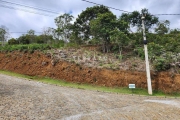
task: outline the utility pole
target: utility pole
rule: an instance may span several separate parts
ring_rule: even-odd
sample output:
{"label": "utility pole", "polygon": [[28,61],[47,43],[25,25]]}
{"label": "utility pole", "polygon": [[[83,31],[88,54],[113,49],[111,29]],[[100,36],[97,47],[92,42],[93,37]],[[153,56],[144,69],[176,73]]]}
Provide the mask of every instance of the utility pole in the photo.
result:
{"label": "utility pole", "polygon": [[152,88],[151,81],[150,70],[148,56],[147,42],[146,38],[145,29],[144,20],[145,18],[143,14],[142,15],[142,19],[141,17],[142,21],[142,25],[143,33],[144,47],[145,55],[146,69],[147,80],[148,88],[148,92],[151,96],[152,94]]}

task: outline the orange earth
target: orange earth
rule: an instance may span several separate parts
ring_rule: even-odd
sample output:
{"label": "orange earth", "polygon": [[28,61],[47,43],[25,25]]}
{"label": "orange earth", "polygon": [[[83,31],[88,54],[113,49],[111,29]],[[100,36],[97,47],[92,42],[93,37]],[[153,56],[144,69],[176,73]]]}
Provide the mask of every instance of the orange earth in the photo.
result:
{"label": "orange earth", "polygon": [[[103,69],[87,67],[76,64],[71,62],[63,61],[54,62],[51,58],[51,57],[37,51],[33,53],[29,53],[19,52],[14,52],[9,53],[1,52],[0,55],[0,69],[2,70],[6,70],[11,71],[22,74],[33,76],[45,76],[58,79],[64,80],[69,82],[80,83],[86,83],[96,85],[112,87],[127,87],[129,83],[130,84],[132,83],[136,84],[137,89],[138,88],[147,88],[146,74],[145,72],[131,71],[114,70],[108,69]],[[180,75],[178,74],[173,74],[166,72],[155,73],[151,72],[152,85],[154,90],[159,90],[163,91],[167,93],[178,92],[180,92]]]}

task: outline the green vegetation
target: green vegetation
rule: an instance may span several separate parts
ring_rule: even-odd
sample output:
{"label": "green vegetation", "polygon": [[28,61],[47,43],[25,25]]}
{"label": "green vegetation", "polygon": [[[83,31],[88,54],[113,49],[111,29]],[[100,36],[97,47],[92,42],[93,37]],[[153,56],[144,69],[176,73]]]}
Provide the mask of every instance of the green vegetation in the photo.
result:
{"label": "green vegetation", "polygon": [[[145,15],[145,30],[147,38],[148,44],[149,59],[156,71],[166,71],[172,68],[177,74],[180,69],[180,29],[170,29],[170,21],[166,20],[159,21],[158,17],[153,15],[145,8],[140,11],[134,11],[130,13],[123,13],[118,17],[106,7],[102,5],[98,6],[89,7],[85,10],[81,12],[73,23],[73,16],[66,13],[59,16],[55,18],[55,23],[58,28],[44,28],[41,35],[35,35],[35,30],[30,30],[25,34],[16,39],[12,38],[8,40],[8,45],[4,45],[6,40],[7,42],[8,30],[5,26],[0,26],[0,41],[2,45],[0,48],[1,51],[12,51],[17,50],[21,51],[25,50],[29,50],[33,52],[35,50],[44,50],[52,48],[73,47],[81,47],[81,45],[85,45],[90,44],[99,46],[99,50],[104,53],[115,53],[119,58],[121,60],[133,57],[139,57],[144,60],[143,39],[141,29],[142,22],[141,17],[142,17],[141,13]],[[131,31],[132,28],[137,30]],[[131,52],[125,52],[130,51]]]}
{"label": "green vegetation", "polygon": [[[87,84],[80,84],[67,82],[64,80],[60,80],[44,77],[32,76],[24,75],[8,71],[4,71],[0,70],[0,74],[4,74],[17,77],[24,78],[28,80],[32,80],[42,82],[48,84],[50,84],[60,86],[70,87],[79,89],[90,90],[102,92],[121,93],[119,94],[129,94],[142,95],[149,96],[146,89],[138,88],[132,90],[127,87],[122,88],[118,87],[106,87],[98,86]],[[180,97],[180,93],[178,93],[166,94],[160,91],[153,91],[153,95],[151,96],[155,96],[170,97]]]}
{"label": "green vegetation", "polygon": [[7,45],[4,47],[0,47],[0,51],[4,51],[8,52],[17,51],[15,50],[20,51],[29,51],[34,52],[36,50],[45,50],[50,49],[50,46],[46,44],[27,44],[25,45],[19,44],[17,45]]}

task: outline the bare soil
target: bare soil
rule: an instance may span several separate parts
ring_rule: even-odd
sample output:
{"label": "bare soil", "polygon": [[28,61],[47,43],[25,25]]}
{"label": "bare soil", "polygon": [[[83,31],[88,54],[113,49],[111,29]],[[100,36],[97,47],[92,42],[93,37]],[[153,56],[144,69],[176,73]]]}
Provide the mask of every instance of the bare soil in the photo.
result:
{"label": "bare soil", "polygon": [[[33,76],[45,76],[58,79],[65,80],[70,82],[79,83],[86,83],[96,85],[112,87],[127,87],[129,83],[130,84],[132,83],[136,84],[136,87],[141,88],[147,88],[146,74],[145,71],[129,70],[119,70],[104,68],[99,68],[80,64],[75,61],[69,61],[62,59],[58,59],[50,54],[45,54],[37,51],[33,53],[18,52],[4,53],[0,52],[0,69],[3,70],[7,70],[22,74]],[[161,72],[159,73],[151,72],[152,84],[154,90],[159,90],[163,91],[167,93],[180,92],[180,75],[178,74],[172,74],[168,72]]]}

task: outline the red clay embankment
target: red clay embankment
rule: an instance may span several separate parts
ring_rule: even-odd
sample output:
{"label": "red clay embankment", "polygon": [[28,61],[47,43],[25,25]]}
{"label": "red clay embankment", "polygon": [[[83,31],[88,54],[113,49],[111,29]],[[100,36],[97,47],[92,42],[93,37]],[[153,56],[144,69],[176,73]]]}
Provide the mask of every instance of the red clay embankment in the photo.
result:
{"label": "red clay embankment", "polygon": [[[60,61],[58,62],[54,65],[52,65],[52,61],[50,57],[38,52],[32,53],[34,54],[18,52],[4,53],[0,52],[0,68],[1,70],[5,70],[12,71],[17,73],[24,74],[32,76],[46,76],[58,79],[63,79],[70,82],[81,83],[86,83],[103,86],[116,87],[126,87],[129,85],[128,84],[132,83],[136,84],[136,87],[141,88],[147,88],[146,74],[145,72],[129,71],[115,70],[105,69],[91,68],[83,66],[81,66],[77,64],[64,61]],[[180,76],[179,74],[175,74],[173,75],[167,72],[162,72],[155,74],[156,73],[151,73],[152,83],[153,89],[160,90],[161,90],[168,93],[176,92],[180,92]]]}

